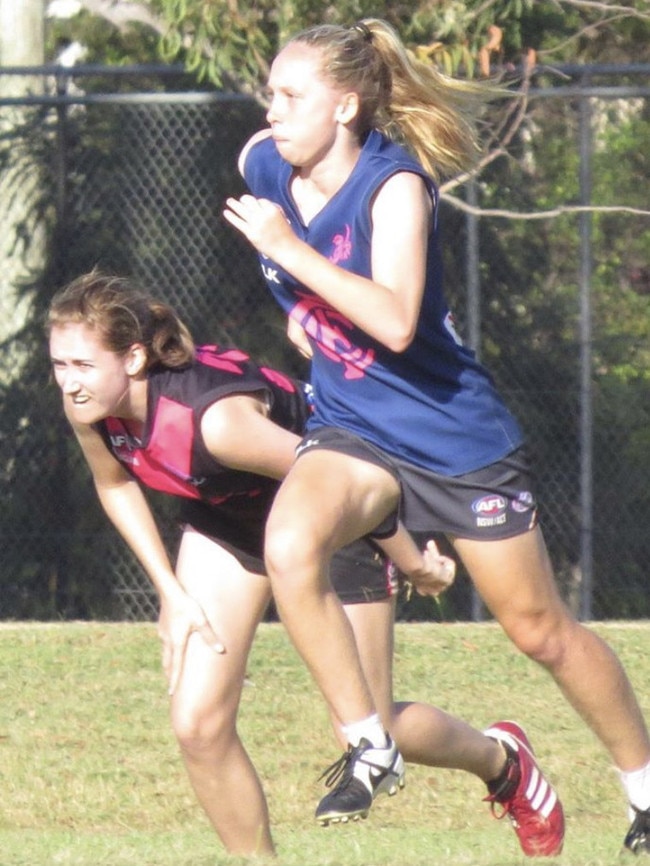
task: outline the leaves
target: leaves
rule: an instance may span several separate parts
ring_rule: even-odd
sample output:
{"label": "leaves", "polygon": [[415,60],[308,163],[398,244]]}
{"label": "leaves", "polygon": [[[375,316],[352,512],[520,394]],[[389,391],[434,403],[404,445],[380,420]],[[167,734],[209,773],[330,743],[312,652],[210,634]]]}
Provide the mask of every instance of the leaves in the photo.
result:
{"label": "leaves", "polygon": [[[650,55],[650,9],[644,10],[643,5],[556,0],[552,3],[535,3],[531,0],[458,0],[439,2],[423,0],[416,4],[397,4],[391,1],[341,0],[335,6],[320,0],[256,0],[255,4],[239,0],[116,0],[110,3],[80,0],[86,12],[50,25],[51,38],[77,40],[88,46],[87,35],[105,15],[104,39],[91,33],[89,62],[114,62],[120,40],[130,61],[143,62],[158,59],[183,62],[190,73],[215,86],[259,94],[266,80],[271,59],[289,35],[306,26],[324,22],[348,25],[364,17],[382,17],[392,24],[419,58],[435,64],[447,74],[472,77],[520,66],[524,55],[533,50],[544,63],[575,62],[641,62]],[[491,40],[496,29],[502,34],[497,46]],[[159,42],[142,37],[148,30]]]}

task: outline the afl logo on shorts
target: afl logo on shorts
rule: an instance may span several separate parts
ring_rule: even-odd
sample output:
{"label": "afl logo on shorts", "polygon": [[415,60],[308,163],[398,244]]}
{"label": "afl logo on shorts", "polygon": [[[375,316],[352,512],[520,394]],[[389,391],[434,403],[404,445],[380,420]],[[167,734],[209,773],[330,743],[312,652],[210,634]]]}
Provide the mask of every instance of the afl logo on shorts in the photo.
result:
{"label": "afl logo on shorts", "polygon": [[507,516],[507,502],[505,498],[499,495],[491,494],[474,501],[471,506],[473,511],[477,516],[475,524],[479,527],[488,527],[502,524],[506,522]]}
{"label": "afl logo on shorts", "polygon": [[511,503],[512,510],[521,513],[529,511],[535,507],[535,503],[533,495],[530,491],[521,491],[516,498]]}

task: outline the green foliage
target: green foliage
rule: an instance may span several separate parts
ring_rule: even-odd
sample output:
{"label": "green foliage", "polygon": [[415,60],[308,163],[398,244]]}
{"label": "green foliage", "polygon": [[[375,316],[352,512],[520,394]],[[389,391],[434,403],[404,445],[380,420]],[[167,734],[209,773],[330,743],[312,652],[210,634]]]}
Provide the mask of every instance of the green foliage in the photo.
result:
{"label": "green foliage", "polygon": [[[75,577],[91,559],[86,535],[104,525],[89,487],[80,483],[65,518],[54,501],[32,506],[39,491],[53,488],[72,465],[71,485],[84,476],[71,454],[57,444],[61,431],[51,424],[44,438],[39,420],[59,416],[56,394],[41,388],[47,373],[37,319],[55,286],[95,264],[131,272],[145,267],[163,275],[163,259],[185,262],[192,249],[192,235],[177,236],[163,216],[189,193],[178,186],[177,169],[186,146],[189,160],[196,160],[195,141],[175,142],[176,129],[184,124],[179,107],[158,130],[145,124],[142,141],[157,141],[171,161],[156,166],[157,195],[137,203],[122,169],[121,113],[104,104],[67,117],[66,200],[62,205],[56,132],[44,112],[36,112],[0,146],[2,170],[28,141],[31,151],[24,172],[38,165],[45,181],[33,217],[51,232],[49,269],[24,288],[34,299],[35,322],[17,338],[34,354],[25,377],[0,390],[3,477],[9,490],[0,527],[6,539],[23,545],[27,555],[5,551],[2,596],[17,616],[110,616],[104,586]],[[206,89],[218,84],[254,90],[278,45],[291,31],[322,20],[350,23],[369,14],[389,19],[416,51],[450,71],[476,75],[476,56],[491,25],[503,28],[503,48],[493,62],[516,63],[523,48],[533,45],[543,61],[643,60],[650,44],[647,18],[626,18],[584,29],[593,13],[566,3],[427,3],[414,9],[409,5],[348,0],[335,6],[307,0],[292,3],[159,0],[150,6],[168,17],[165,57],[184,59],[192,71],[181,83],[192,90],[202,74]],[[564,563],[565,533],[576,532],[577,413],[578,305],[577,301],[578,223],[574,215],[549,220],[481,220],[480,250],[483,315],[481,353],[529,435],[539,466],[547,467],[540,482],[553,497],[567,496],[566,519],[546,533],[561,574],[574,563]],[[596,482],[599,516],[596,598],[601,615],[649,615],[650,609],[642,565],[647,559],[646,524],[649,456],[647,394],[650,365],[650,232],[647,217],[604,213],[593,216],[594,375],[596,388]],[[493,163],[480,179],[480,206],[528,212],[579,202],[576,105],[560,99],[532,101],[526,120],[509,146],[509,159]],[[649,124],[647,102],[594,102],[593,200],[598,205],[624,204],[646,210]],[[219,327],[267,362],[283,367],[287,359],[280,314],[271,303],[261,314],[274,325],[252,323],[225,298],[211,293],[225,282],[218,264],[192,281],[193,327],[207,336]],[[158,35],[140,23],[120,30],[84,12],[69,21],[51,23],[51,53],[56,39],[76,38],[90,47],[90,62],[145,62],[159,56]],[[236,189],[235,154],[245,135],[230,113],[217,134],[208,131],[197,161],[221,196]],[[446,207],[442,220],[449,296],[462,321],[466,293],[465,216]],[[242,252],[237,284],[245,309],[263,307],[252,287],[257,285],[257,265]],[[629,596],[612,587],[610,566],[615,549],[633,589]],[[69,550],[63,550],[54,533],[66,522],[80,528]],[[52,521],[47,550],[48,567],[32,541]],[[625,520],[603,519],[603,503],[614,500],[614,490]],[[119,85],[124,89],[162,89],[153,77]],[[16,231],[16,250],[31,237],[27,215]],[[218,206],[211,198],[209,233],[218,238]],[[137,212],[137,228],[123,241],[122,225]],[[12,347],[4,347],[3,364],[11,370]],[[418,602],[406,615],[419,616],[426,604]],[[468,609],[464,595],[450,611]],[[625,543],[615,534],[624,522]],[[84,79],[84,88],[93,89],[96,82]],[[91,173],[97,186],[86,188]]]}
{"label": "green foliage", "polygon": [[392,23],[418,57],[435,64],[449,74],[473,77],[481,73],[480,57],[498,27],[499,37],[488,54],[492,73],[519,66],[525,53],[532,48],[543,63],[578,62],[641,62],[650,55],[650,13],[631,7],[627,14],[617,9],[608,12],[604,4],[541,3],[530,0],[475,0],[434,3],[423,0],[414,6],[389,0],[343,0],[335,5],[319,0],[258,0],[254,4],[238,0],[152,0],[144,6],[157,16],[155,28],[135,20],[120,28],[84,11],[70,19],[49,21],[48,55],[52,58],[59,44],[76,39],[88,48],[87,61],[114,64],[181,61],[198,83],[259,94],[268,74],[269,64],[283,42],[298,29],[324,22],[350,25],[363,17],[380,17]]}
{"label": "green foliage", "polygon": [[270,46],[268,30],[273,28],[274,4],[248,4],[215,0],[203,0],[189,4],[184,0],[162,0],[167,26],[160,43],[160,51],[163,59],[169,61],[183,57],[188,72],[195,73],[199,81],[206,79],[218,86],[223,86],[227,76],[229,81],[235,78],[247,83],[258,78],[261,69],[266,69],[264,57],[268,57]]}
{"label": "green foliage", "polygon": [[[626,216],[603,213],[593,216],[593,241],[597,252],[594,278],[594,292],[600,326],[596,370],[598,374],[616,377],[622,386],[639,376],[650,381],[650,223],[633,214]],[[596,150],[593,158],[594,202],[605,206],[611,202],[614,193],[631,208],[647,209],[646,180],[650,175],[650,160],[647,143],[650,132],[650,123],[643,100],[597,104]]]}
{"label": "green foliage", "polygon": [[520,50],[522,18],[533,5],[532,0],[504,0],[489,4],[456,2],[441,4],[423,3],[414,10],[390,1],[377,3],[360,0],[344,0],[335,6],[314,0],[274,3],[268,1],[248,4],[234,0],[161,0],[168,28],[161,42],[161,54],[167,61],[183,57],[189,70],[219,86],[227,82],[243,89],[254,89],[265,82],[270,62],[284,40],[292,33],[305,27],[324,22],[350,25],[366,16],[383,18],[392,23],[421,58],[435,62],[451,75],[462,71],[471,76],[476,68],[478,52],[486,42],[489,28],[494,24],[507,27],[509,49]]}
{"label": "green foliage", "polygon": [[168,29],[161,43],[162,56],[169,60],[184,57],[189,69],[196,72],[200,80],[209,80],[221,87],[225,82],[240,89],[256,89],[265,82],[270,62],[285,38],[301,28],[324,22],[350,25],[363,17],[382,17],[393,25],[417,56],[440,67],[445,73],[472,77],[481,73],[480,56],[497,27],[501,36],[490,52],[491,71],[496,72],[519,65],[529,48],[545,63],[574,62],[638,62],[648,55],[650,40],[650,13],[631,9],[629,14],[565,2],[541,3],[530,0],[497,0],[493,2],[452,0],[444,3],[419,2],[416,6],[385,0],[376,3],[365,0],[343,0],[335,5],[317,0],[245,3],[240,0],[160,0]]}
{"label": "green foliage", "polygon": [[46,61],[51,63],[60,49],[71,42],[77,41],[88,50],[83,62],[120,66],[132,64],[153,63],[159,60],[159,37],[152,28],[142,23],[131,22],[127,28],[122,30],[100,17],[83,10],[69,19],[47,19]]}

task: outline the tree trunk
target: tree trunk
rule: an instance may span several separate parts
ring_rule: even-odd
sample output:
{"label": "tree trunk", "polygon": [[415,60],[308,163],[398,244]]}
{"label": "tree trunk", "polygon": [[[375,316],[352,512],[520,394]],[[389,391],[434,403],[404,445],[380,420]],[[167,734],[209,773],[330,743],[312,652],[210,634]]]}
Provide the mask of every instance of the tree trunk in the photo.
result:
{"label": "tree trunk", "polygon": [[[0,340],[6,341],[24,325],[28,309],[26,298],[19,293],[19,287],[42,268],[45,254],[44,229],[35,216],[33,202],[39,193],[41,181],[40,166],[31,163],[26,137],[20,133],[32,109],[17,105],[1,105],[0,110],[0,133],[4,167],[0,174]],[[0,0],[0,64],[4,67],[40,65],[44,63],[44,26],[45,0]],[[13,98],[43,93],[43,76],[3,74],[0,67],[0,98]],[[21,351],[17,348],[2,359],[2,376],[15,378],[22,368]]]}
{"label": "tree trunk", "polygon": [[22,66],[43,64],[44,60],[44,32],[45,0],[0,0],[0,61],[3,66]]}

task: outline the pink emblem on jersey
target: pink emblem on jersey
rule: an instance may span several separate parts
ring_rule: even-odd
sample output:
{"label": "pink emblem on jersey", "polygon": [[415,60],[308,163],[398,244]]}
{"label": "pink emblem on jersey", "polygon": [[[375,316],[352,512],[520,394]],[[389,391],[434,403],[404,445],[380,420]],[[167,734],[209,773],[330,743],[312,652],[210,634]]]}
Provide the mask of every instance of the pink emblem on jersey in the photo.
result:
{"label": "pink emblem on jersey", "polygon": [[191,477],[191,446],[194,428],[192,409],[162,396],[157,405],[149,443],[146,447],[130,443],[127,431],[121,419],[107,418],[105,423],[110,436],[113,452],[120,461],[129,465],[133,474],[148,487],[169,494],[189,498],[198,499],[200,495]]}
{"label": "pink emblem on jersey", "polygon": [[284,390],[290,393],[294,393],[295,389],[294,385],[290,378],[276,370],[261,366],[260,371],[267,379]]}
{"label": "pink emblem on jersey", "polygon": [[330,262],[337,264],[350,258],[352,250],[351,237],[351,230],[350,226],[346,224],[344,234],[339,234],[335,235],[332,241],[334,249],[329,259]]}
{"label": "pink emblem on jersey", "polygon": [[241,350],[233,349],[220,350],[218,346],[214,345],[204,345],[196,348],[196,357],[198,361],[208,366],[241,375],[244,373],[241,364],[249,360],[249,356]]}
{"label": "pink emblem on jersey", "polygon": [[365,376],[365,370],[374,362],[375,354],[374,349],[363,349],[353,344],[346,335],[344,329],[351,330],[353,326],[349,320],[317,297],[303,295],[301,300],[292,308],[290,316],[298,322],[308,335],[318,343],[320,349],[328,358],[344,365],[344,375],[346,379],[357,379]]}

